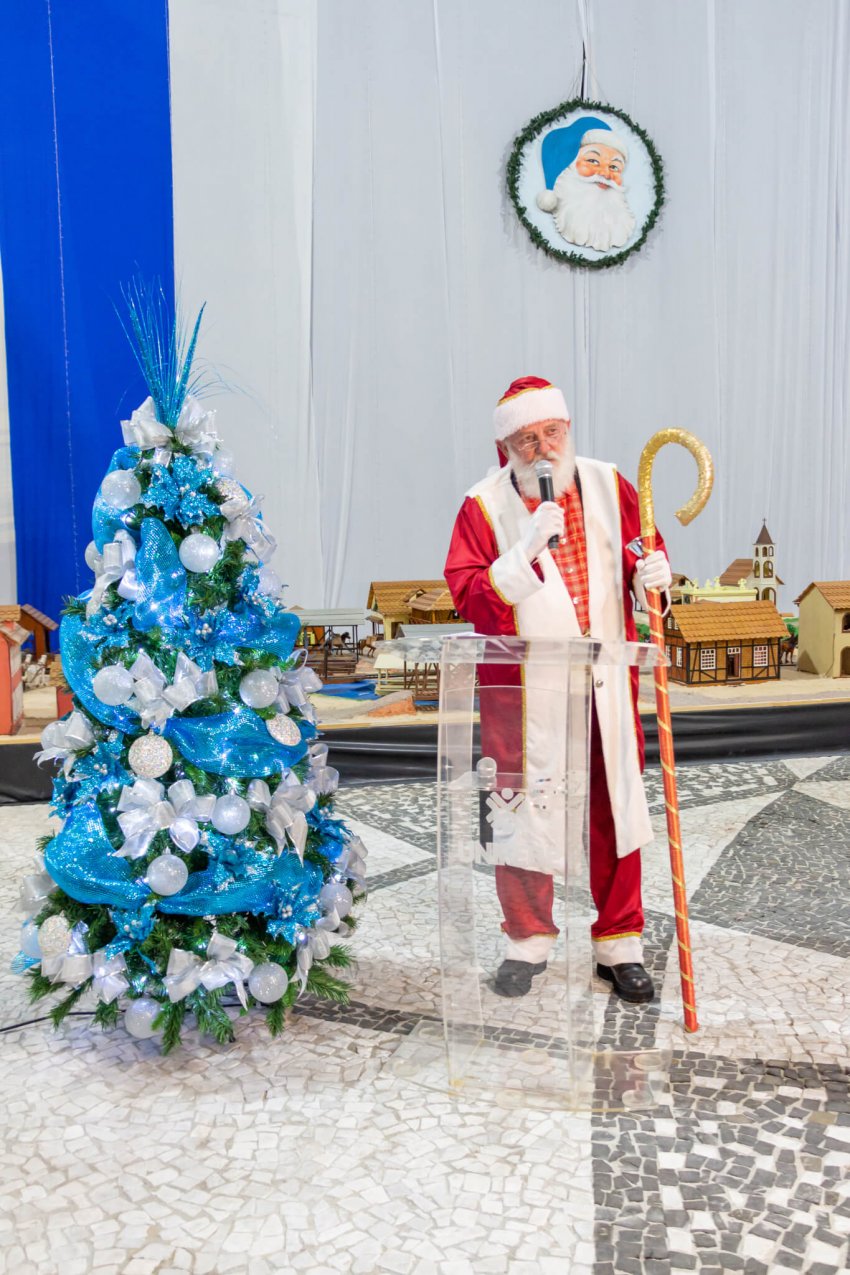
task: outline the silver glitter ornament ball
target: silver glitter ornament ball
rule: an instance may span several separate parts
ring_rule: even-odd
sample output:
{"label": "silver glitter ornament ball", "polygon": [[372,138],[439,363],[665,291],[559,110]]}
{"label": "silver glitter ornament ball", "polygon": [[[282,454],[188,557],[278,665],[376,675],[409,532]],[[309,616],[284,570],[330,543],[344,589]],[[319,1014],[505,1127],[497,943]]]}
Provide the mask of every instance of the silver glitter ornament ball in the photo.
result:
{"label": "silver glitter ornament ball", "polygon": [[67,952],[71,931],[67,922],[62,916],[56,915],[47,918],[38,929],[38,944],[41,950],[42,957],[50,958]]}
{"label": "silver glitter ornament ball", "polygon": [[169,742],[153,732],[134,741],[129,750],[128,758],[131,769],[139,778],[154,779],[159,778],[167,772],[173,763],[173,752]]}
{"label": "silver glitter ornament ball", "polygon": [[293,747],[301,742],[301,733],[295,721],[285,714],[281,713],[266,721],[266,727],[271,736],[280,744],[287,747]]}

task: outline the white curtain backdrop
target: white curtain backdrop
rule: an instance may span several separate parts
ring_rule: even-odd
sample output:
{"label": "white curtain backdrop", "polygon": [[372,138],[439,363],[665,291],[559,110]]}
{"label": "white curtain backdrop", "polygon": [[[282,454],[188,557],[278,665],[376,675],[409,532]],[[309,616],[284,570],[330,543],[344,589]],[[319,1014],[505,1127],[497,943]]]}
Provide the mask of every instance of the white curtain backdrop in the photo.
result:
{"label": "white curtain backdrop", "polygon": [[[640,0],[264,0],[170,0],[177,276],[186,308],[209,301],[203,352],[242,393],[219,396],[221,430],[231,439],[243,481],[267,496],[266,514],[281,543],[279,566],[294,605],[363,605],[369,580],[439,575],[462,492],[492,464],[491,413],[512,378],[532,372],[560,383],[572,408],[579,452],[615,462],[633,480],[641,447],[658,428],[679,424],[703,438],[715,456],[718,483],[706,513],[687,530],[671,516],[692,490],[693,462],[669,449],[657,463],[657,515],[675,567],[703,579],[748,552],[765,516],[775,541],[785,609],[810,579],[850,576],[845,514],[848,503],[848,209],[850,190],[850,12],[844,0]],[[651,134],[666,164],[667,206],[646,247],[619,269],[588,273],[552,261],[531,245],[504,193],[504,168],[513,138],[532,116],[575,94],[585,33],[591,90],[630,113]]]}
{"label": "white curtain backdrop", "polygon": [[169,7],[174,189],[175,273],[180,300],[188,312],[207,302],[200,351],[233,392],[216,393],[208,401],[218,409],[218,428],[237,457],[237,477],[255,493],[265,495],[264,513],[280,547],[273,563],[289,586],[288,601],[318,604],[325,595],[322,510],[310,378],[313,165],[316,67],[316,2],[310,0],[173,0]]}
{"label": "white curtain backdrop", "polygon": [[[642,445],[661,426],[687,426],[712,448],[718,473],[715,495],[701,519],[682,530],[671,514],[691,492],[694,465],[686,455],[664,454],[657,464],[657,513],[676,567],[705,579],[748,552],[765,516],[776,543],[785,607],[810,579],[847,576],[850,566],[844,523],[849,481],[847,444],[848,166],[842,161],[850,142],[848,8],[835,0],[801,6],[793,0],[680,4],[673,0],[590,0],[574,6],[547,0],[467,0],[463,3],[323,0],[319,12],[314,226],[313,367],[325,526],[326,602],[361,601],[368,579],[438,574],[461,493],[491,464],[490,415],[496,400],[512,377],[533,372],[561,383],[572,407],[579,451],[613,461],[633,479]],[[513,138],[530,117],[570,96],[580,67],[583,22],[600,97],[628,111],[653,137],[665,161],[669,202],[647,247],[619,269],[585,274],[551,261],[530,244],[504,193],[504,164]]]}

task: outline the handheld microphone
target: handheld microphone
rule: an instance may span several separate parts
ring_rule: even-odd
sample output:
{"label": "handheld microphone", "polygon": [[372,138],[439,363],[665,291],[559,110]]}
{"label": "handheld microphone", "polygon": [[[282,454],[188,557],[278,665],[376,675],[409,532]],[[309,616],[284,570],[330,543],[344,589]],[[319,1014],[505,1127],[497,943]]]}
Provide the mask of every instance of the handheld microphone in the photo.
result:
{"label": "handheld microphone", "polygon": [[[539,483],[541,501],[547,501],[554,502],[553,469],[551,462],[541,459],[536,462],[535,469]],[[556,535],[551,537],[548,542],[548,547],[551,551],[556,549],[560,540]]]}

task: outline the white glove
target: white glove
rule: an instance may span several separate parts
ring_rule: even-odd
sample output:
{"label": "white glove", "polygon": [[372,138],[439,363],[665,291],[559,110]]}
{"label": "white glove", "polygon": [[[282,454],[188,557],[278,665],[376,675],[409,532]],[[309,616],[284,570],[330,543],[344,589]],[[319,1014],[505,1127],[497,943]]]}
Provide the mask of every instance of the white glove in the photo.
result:
{"label": "white glove", "polygon": [[672,583],[672,573],[667,558],[662,551],[656,550],[637,562],[632,583],[634,594],[644,611],[648,611],[647,589],[658,590],[662,595],[663,608],[662,616],[666,615],[670,608],[670,600],[669,590]]}
{"label": "white glove", "polygon": [[672,584],[672,573],[666,555],[660,550],[654,550],[636,563],[636,571],[644,590],[655,590],[659,592],[666,592]]}
{"label": "white glove", "polygon": [[534,512],[520,542],[530,564],[534,562],[547,545],[550,538],[556,535],[559,539],[564,535],[565,518],[564,511],[556,502],[544,501]]}

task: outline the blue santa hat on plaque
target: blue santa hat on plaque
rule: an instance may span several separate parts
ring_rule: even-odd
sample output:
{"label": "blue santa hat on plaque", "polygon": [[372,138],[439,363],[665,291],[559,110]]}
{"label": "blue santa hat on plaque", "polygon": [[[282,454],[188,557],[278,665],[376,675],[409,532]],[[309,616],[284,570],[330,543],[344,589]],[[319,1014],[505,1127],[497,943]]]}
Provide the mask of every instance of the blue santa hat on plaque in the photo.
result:
{"label": "blue santa hat on plaque", "polygon": [[[605,121],[591,116],[582,116],[569,125],[551,131],[544,137],[541,147],[541,158],[546,189],[537,196],[537,204],[544,212],[553,212],[557,205],[557,199],[552,189],[560,174],[574,162],[583,142],[603,141],[621,151],[627,161],[628,155],[626,144],[620,136],[614,133]],[[608,134],[606,139],[601,134]]]}

